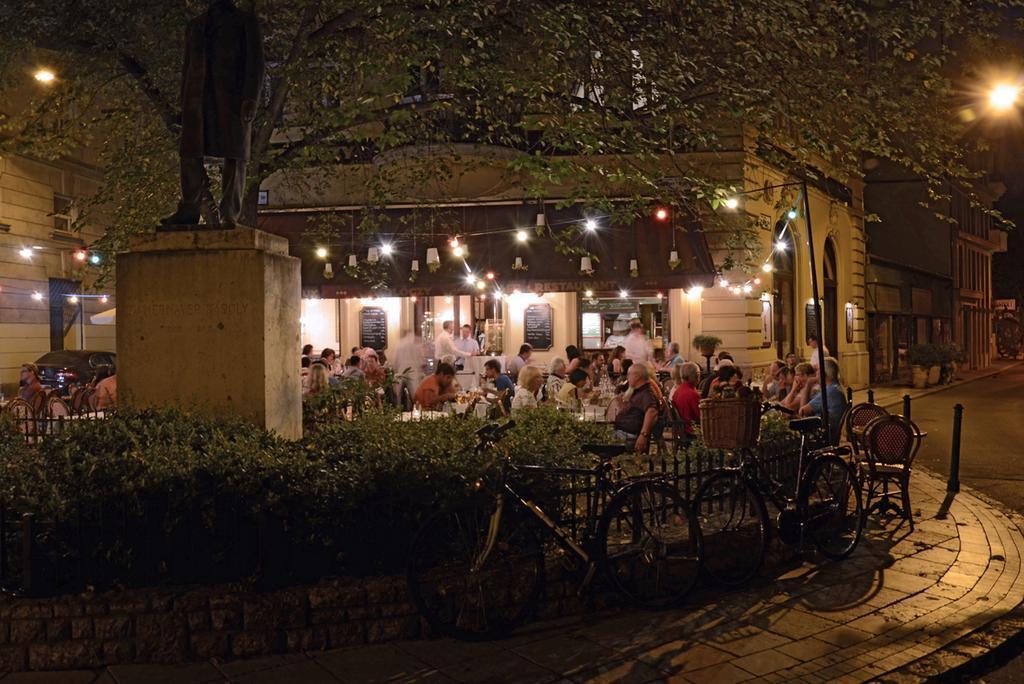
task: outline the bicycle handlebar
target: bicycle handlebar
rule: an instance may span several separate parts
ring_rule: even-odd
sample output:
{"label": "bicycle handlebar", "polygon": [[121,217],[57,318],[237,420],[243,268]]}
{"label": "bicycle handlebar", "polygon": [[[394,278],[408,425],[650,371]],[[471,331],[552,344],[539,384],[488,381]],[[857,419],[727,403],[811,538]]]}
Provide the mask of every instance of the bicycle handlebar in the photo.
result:
{"label": "bicycle handlebar", "polygon": [[503,424],[493,423],[489,423],[477,430],[476,434],[482,445],[495,443],[501,439],[507,431],[515,427],[515,421],[509,420]]}

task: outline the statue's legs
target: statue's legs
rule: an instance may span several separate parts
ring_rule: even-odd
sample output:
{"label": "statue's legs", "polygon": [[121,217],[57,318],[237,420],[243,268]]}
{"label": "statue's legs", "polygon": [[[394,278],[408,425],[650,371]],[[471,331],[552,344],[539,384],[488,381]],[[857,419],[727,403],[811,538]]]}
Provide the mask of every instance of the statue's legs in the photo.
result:
{"label": "statue's legs", "polygon": [[182,194],[182,198],[175,213],[168,217],[161,219],[161,223],[167,225],[193,225],[198,224],[200,216],[200,205],[203,192],[209,183],[202,158],[192,157],[182,157],[180,168],[180,178]]}
{"label": "statue's legs", "polygon": [[245,187],[246,171],[246,159],[226,158],[223,165],[222,196],[220,206],[220,212],[222,227],[233,228],[237,223],[240,214]]}

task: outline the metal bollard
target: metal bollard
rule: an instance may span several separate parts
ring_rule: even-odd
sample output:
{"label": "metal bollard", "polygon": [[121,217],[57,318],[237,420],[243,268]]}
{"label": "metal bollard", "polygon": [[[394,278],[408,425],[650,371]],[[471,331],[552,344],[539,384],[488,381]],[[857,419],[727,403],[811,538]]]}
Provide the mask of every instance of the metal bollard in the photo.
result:
{"label": "metal bollard", "polygon": [[867,400],[869,404],[873,404],[875,403],[874,398],[874,390],[870,388],[868,388],[867,393]]}
{"label": "metal bollard", "polygon": [[903,417],[908,420],[911,420],[911,398],[909,394],[905,394],[903,397]]}
{"label": "metal bollard", "polygon": [[959,475],[961,431],[964,406],[958,403],[954,406],[953,431],[952,436],[949,478],[947,484],[947,493],[958,493],[960,489]]}

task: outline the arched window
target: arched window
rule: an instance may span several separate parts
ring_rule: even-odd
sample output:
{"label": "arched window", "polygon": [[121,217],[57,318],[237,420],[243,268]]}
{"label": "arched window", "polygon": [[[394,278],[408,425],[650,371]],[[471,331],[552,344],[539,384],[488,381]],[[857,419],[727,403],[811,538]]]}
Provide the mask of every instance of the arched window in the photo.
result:
{"label": "arched window", "polygon": [[795,242],[790,224],[784,220],[779,222],[773,234],[772,272],[774,292],[774,334],[778,359],[784,359],[787,353],[795,352],[795,293],[794,278]]}
{"label": "arched window", "polygon": [[830,237],[825,240],[823,264],[823,297],[824,301],[823,322],[825,345],[829,352],[834,356],[838,356],[838,277],[836,252],[833,239]]}

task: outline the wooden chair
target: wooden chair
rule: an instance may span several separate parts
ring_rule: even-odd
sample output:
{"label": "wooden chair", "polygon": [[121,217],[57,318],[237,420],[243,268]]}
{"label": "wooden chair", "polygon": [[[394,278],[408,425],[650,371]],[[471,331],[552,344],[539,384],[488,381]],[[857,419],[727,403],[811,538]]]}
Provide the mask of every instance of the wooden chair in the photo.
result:
{"label": "wooden chair", "polygon": [[90,410],[90,404],[95,393],[94,388],[89,387],[85,387],[76,393],[72,399],[71,409],[76,415]]}
{"label": "wooden chair", "polygon": [[37,428],[36,415],[32,405],[28,402],[19,398],[15,398],[8,403],[4,408],[4,414],[13,420],[16,431],[22,434],[28,443],[34,443],[37,435]]}
{"label": "wooden chair", "polygon": [[48,434],[55,434],[61,432],[65,426],[65,422],[71,415],[70,409],[65,401],[54,393],[48,398],[46,415],[45,419],[41,421],[45,427],[44,431]]}
{"label": "wooden chair", "polygon": [[41,418],[45,416],[46,404],[47,403],[49,394],[47,390],[43,390],[36,393],[32,398],[32,408],[34,413],[37,418]]}
{"label": "wooden chair", "polygon": [[[859,464],[859,473],[864,484],[865,495],[864,518],[872,512],[884,514],[890,511],[909,521],[912,530],[914,526],[909,491],[913,461],[921,445],[923,434],[915,423],[900,416],[886,415],[874,418],[865,428],[864,449],[864,458]],[[889,497],[900,495],[901,505],[896,505]]]}
{"label": "wooden chair", "polygon": [[865,402],[851,406],[844,419],[843,425],[847,440],[850,444],[856,456],[859,456],[864,446],[862,443],[864,439],[866,426],[875,419],[889,415],[887,411],[879,405]]}

